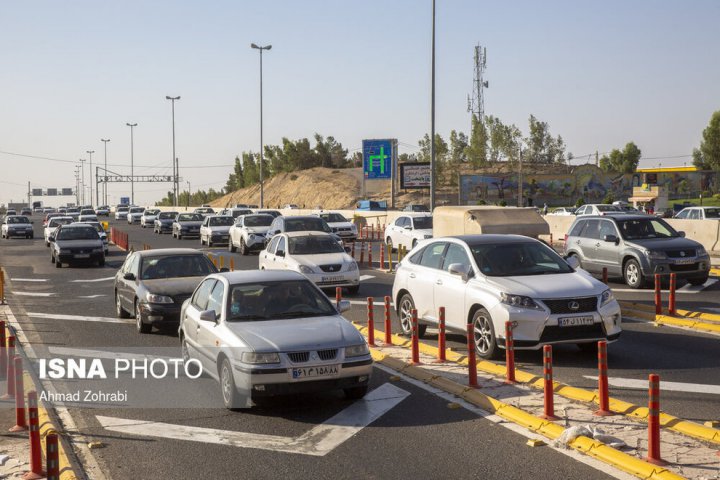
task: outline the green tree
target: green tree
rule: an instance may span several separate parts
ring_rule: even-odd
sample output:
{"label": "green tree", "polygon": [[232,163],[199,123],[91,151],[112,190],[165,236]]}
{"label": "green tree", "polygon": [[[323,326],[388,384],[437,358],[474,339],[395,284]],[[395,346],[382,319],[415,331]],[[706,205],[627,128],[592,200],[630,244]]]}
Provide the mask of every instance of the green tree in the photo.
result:
{"label": "green tree", "polygon": [[[448,165],[449,147],[440,134],[435,134],[435,173],[438,185],[445,182],[445,177]],[[418,143],[420,150],[418,157],[418,161],[423,162],[430,162],[431,158],[431,151],[430,138],[428,134],[425,134],[423,138]]]}
{"label": "green tree", "polygon": [[236,156],[234,163],[233,173],[230,174],[225,187],[225,191],[229,193],[240,189],[245,186],[244,182],[244,178],[240,158]]}
{"label": "green tree", "polygon": [[530,114],[529,121],[529,134],[525,141],[527,148],[527,158],[528,162],[537,163],[565,163],[565,147],[564,142],[561,136],[553,138],[550,132],[548,123],[539,121],[536,117]]}
{"label": "green tree", "polygon": [[[715,170],[720,170],[720,111],[715,111],[712,116],[708,125],[702,132],[703,139],[700,145],[698,157],[701,159],[703,167]],[[693,155],[695,162],[695,151]]]}
{"label": "green tree", "polygon": [[599,166],[604,172],[635,173],[641,157],[641,150],[636,146],[634,142],[628,142],[622,151],[615,149],[612,150],[609,155],[604,155],[599,161]]}
{"label": "green tree", "polygon": [[465,152],[467,159],[475,168],[481,167],[487,164],[488,158],[488,142],[489,138],[488,131],[484,121],[479,120],[477,116],[473,114],[472,119],[472,130],[468,145]]}
{"label": "green tree", "polygon": [[244,186],[250,186],[259,183],[259,169],[255,159],[255,155],[251,152],[242,152],[242,168],[244,180]]}

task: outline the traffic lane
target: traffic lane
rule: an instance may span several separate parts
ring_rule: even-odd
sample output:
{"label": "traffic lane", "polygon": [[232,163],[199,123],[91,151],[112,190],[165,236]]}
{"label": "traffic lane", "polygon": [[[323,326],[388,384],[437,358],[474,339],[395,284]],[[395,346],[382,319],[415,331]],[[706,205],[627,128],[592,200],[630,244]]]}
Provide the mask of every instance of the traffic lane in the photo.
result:
{"label": "traffic lane", "polygon": [[[425,478],[454,477],[527,478],[528,466],[547,474],[589,478],[609,478],[604,474],[553,450],[526,448],[525,438],[464,409],[448,409],[446,401],[409,383],[398,381],[391,384],[410,393],[403,401],[326,455],[321,457],[263,450],[132,435],[104,430],[94,416],[99,415],[114,416],[240,432],[270,433],[281,436],[298,436],[352,404],[337,393],[307,395],[279,398],[266,405],[236,412],[218,409],[152,410],[103,410],[85,409],[80,412],[88,422],[87,433],[95,440],[106,442],[108,448],[95,451],[96,457],[112,472],[119,472],[123,478],[192,478],[237,476],[239,464],[244,478],[306,478],[312,476],[323,478]],[[390,382],[389,374],[376,368],[372,380],[373,389]],[[449,448],[436,448],[445,444]]]}

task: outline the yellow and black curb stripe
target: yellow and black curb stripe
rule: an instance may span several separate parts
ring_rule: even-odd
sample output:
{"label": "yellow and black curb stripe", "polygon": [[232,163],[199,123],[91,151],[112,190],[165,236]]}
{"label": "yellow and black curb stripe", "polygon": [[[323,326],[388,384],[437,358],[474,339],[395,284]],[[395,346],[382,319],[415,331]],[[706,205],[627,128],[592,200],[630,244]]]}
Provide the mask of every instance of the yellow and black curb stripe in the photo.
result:
{"label": "yellow and black curb stripe", "polygon": [[[652,305],[641,304],[632,302],[619,302],[623,309],[623,313],[633,317],[637,317],[654,322],[659,325],[668,325],[684,327],[704,332],[720,333],[720,315],[710,313],[690,311],[681,309],[676,309],[676,315],[672,316],[663,314],[659,315],[655,315],[655,307]],[[666,313],[666,308],[662,310]]]}
{"label": "yellow and black curb stripe", "polygon": [[720,267],[714,266],[716,267],[711,267],[710,272],[710,274],[711,276],[720,277]]}
{"label": "yellow and black curb stripe", "polygon": [[[720,444],[720,430],[696,423],[678,418],[668,414],[660,413],[660,426],[681,434],[716,444]],[[598,393],[557,382],[553,382],[553,389],[555,393],[569,399],[586,403],[599,404]],[[615,413],[646,422],[649,415],[649,409],[610,397],[609,402],[610,410]],[[544,379],[540,376],[516,369],[515,378],[517,382],[526,384],[540,390],[544,389]],[[477,363],[477,370],[499,377],[504,377],[506,369],[504,365],[497,364],[487,361],[481,361]],[[462,365],[468,365],[468,357],[446,349],[446,361]],[[437,358],[438,348],[419,342],[419,348],[420,352]],[[409,349],[411,341],[406,338],[392,335],[393,345]],[[367,326],[355,324],[360,332],[367,337]]]}
{"label": "yellow and black curb stripe", "polygon": [[[558,439],[566,428],[553,422],[537,417],[518,408],[481,393],[479,390],[459,384],[440,375],[436,375],[398,359],[386,355],[375,349],[371,349],[373,359],[377,362],[410,377],[454,395],[482,409],[492,413],[552,440]],[[682,477],[665,468],[654,465],[620,451],[588,437],[580,436],[568,443],[571,448],[586,454],[623,471],[641,478],[671,480],[682,479]],[[368,329],[356,325],[365,334]]]}

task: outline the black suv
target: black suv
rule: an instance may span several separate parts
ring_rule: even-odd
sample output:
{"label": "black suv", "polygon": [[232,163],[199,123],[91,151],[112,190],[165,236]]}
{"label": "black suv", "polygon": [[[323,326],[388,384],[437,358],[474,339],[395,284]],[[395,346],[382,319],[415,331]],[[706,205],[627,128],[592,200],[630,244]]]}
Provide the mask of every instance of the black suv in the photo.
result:
{"label": "black suv", "polygon": [[700,243],[684,237],[684,232],[678,232],[661,218],[645,215],[616,214],[611,216],[587,216],[577,218],[565,236],[564,255],[577,257],[583,269],[591,273],[600,274],[606,267],[609,276],[622,276],[626,284],[632,288],[640,288],[657,273],[664,275],[675,273],[677,277],[685,279],[692,285],[703,285],[708,279],[711,262],[708,253]]}

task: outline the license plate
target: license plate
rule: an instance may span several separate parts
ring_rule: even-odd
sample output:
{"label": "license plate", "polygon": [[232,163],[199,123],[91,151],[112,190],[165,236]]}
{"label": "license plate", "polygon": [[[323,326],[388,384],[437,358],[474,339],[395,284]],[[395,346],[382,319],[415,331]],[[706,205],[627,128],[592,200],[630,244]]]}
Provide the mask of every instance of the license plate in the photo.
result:
{"label": "license plate", "polygon": [[568,327],[588,325],[592,325],[594,322],[594,317],[590,316],[580,316],[578,317],[560,317],[558,320],[558,326],[563,327]]}
{"label": "license plate", "polygon": [[316,377],[335,376],[339,374],[339,365],[328,365],[322,366],[296,368],[289,369],[293,379],[311,378]]}
{"label": "license plate", "polygon": [[88,254],[76,254],[75,253],[74,258],[88,258],[91,256]]}
{"label": "license plate", "polygon": [[689,259],[679,259],[675,260],[675,264],[678,265],[683,265],[695,263],[695,259],[691,259],[693,258]]}
{"label": "license plate", "polygon": [[329,277],[321,277],[321,281],[324,282],[329,282],[342,281],[344,277],[340,276],[331,276]]}

